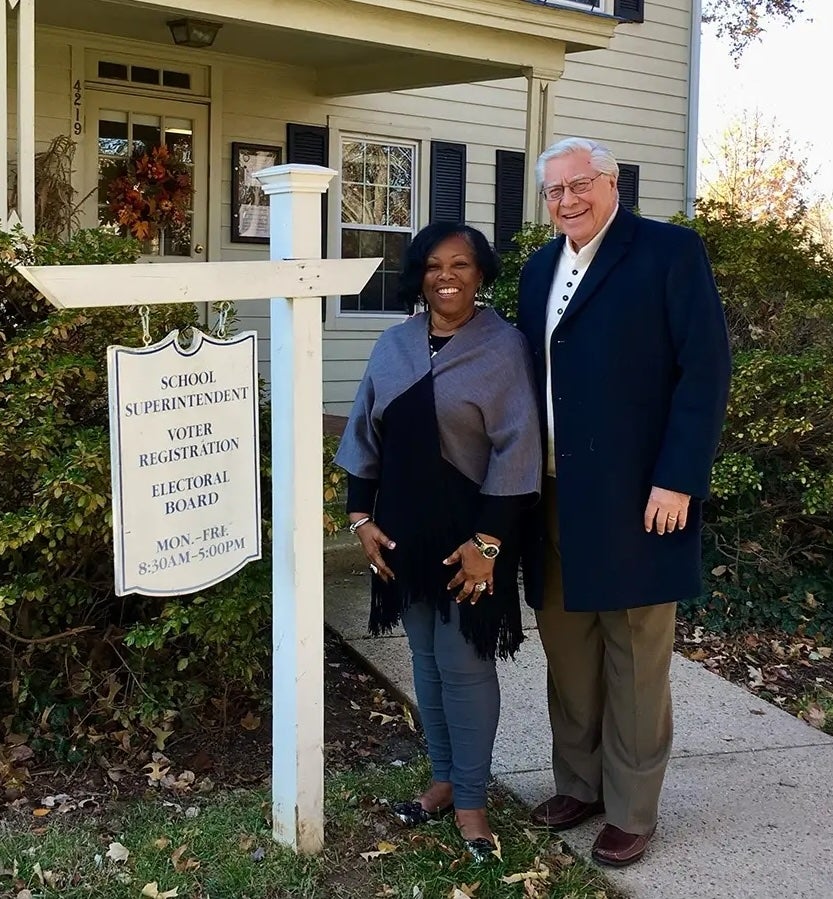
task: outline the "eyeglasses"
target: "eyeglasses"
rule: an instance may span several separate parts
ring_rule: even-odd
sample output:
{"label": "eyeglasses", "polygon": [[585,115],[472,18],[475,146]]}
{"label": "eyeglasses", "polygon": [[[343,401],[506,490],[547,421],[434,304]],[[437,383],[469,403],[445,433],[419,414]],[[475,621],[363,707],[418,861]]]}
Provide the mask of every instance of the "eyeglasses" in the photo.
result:
{"label": "eyeglasses", "polygon": [[574,195],[579,195],[590,191],[593,186],[594,181],[605,173],[597,173],[597,175],[590,177],[582,177],[574,180],[566,185],[553,185],[542,188],[540,192],[542,197],[547,201],[551,202],[560,201],[563,197],[566,189],[569,188]]}

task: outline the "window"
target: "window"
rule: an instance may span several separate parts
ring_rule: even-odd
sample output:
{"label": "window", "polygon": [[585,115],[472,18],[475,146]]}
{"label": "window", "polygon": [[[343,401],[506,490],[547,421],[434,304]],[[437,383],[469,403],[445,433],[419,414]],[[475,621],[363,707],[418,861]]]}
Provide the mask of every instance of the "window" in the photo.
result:
{"label": "window", "polygon": [[415,186],[416,148],[415,144],[374,141],[345,136],[341,143],[341,254],[343,258],[382,257],[383,261],[361,294],[341,297],[341,311],[346,312],[373,313],[401,313],[405,311],[397,300],[398,277],[404,254],[415,231]]}
{"label": "window", "polygon": [[[99,113],[98,130],[98,195],[99,225],[104,221],[103,212],[107,204],[109,183],[126,160],[133,155],[151,152],[154,147],[164,144],[173,152],[178,154],[193,172],[193,122],[189,119],[131,112],[124,110],[101,109]],[[183,229],[173,233],[164,232],[143,244],[143,251],[146,255],[190,257],[192,241],[191,212]]]}

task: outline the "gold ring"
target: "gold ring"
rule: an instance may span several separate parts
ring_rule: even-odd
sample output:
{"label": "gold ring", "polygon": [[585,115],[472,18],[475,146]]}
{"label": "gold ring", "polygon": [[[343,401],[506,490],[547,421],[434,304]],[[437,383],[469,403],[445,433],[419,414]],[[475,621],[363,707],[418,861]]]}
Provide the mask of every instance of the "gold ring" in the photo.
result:
{"label": "gold ring", "polygon": [[487,582],[479,582],[474,585],[474,590],[478,592],[482,592],[486,590],[487,586]]}

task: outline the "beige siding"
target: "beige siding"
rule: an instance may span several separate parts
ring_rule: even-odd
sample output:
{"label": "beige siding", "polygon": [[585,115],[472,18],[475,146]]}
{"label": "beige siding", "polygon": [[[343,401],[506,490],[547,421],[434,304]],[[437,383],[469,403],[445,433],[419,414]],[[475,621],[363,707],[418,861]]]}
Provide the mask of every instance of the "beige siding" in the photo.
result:
{"label": "beige siding", "polygon": [[[213,148],[209,199],[221,232],[208,241],[216,258],[235,260],[266,258],[266,248],[230,242],[231,142],[240,141],[284,145],[287,122],[323,125],[346,122],[351,129],[394,138],[416,139],[426,151],[431,139],[466,143],[468,162],[466,219],[493,237],[495,149],[522,149],[525,141],[526,81],[519,79],[322,101],[314,96],[309,71],[208,53],[204,56],[217,86],[212,97],[212,133],[221,146]],[[688,100],[688,66],[691,0],[646,0],[646,23],[620,25],[609,49],[568,55],[565,73],[556,86],[554,137],[582,134],[606,141],[622,161],[640,165],[640,210],[645,216],[668,218],[684,207]],[[356,316],[339,317],[331,302],[324,335],[324,395],[327,412],[347,413],[376,335],[396,318],[366,320]],[[108,47],[105,39],[68,32],[39,32],[37,48],[37,140],[41,147],[54,135],[68,132],[70,111],[70,41],[86,47]],[[238,327],[256,327],[262,334],[259,351],[260,373],[268,377],[268,303],[240,304]],[[135,43],[135,54],[147,56],[155,46]],[[425,223],[425,188],[423,184],[421,225]],[[331,219],[338,215],[337,196],[331,207]],[[120,41],[124,52],[132,45]]]}

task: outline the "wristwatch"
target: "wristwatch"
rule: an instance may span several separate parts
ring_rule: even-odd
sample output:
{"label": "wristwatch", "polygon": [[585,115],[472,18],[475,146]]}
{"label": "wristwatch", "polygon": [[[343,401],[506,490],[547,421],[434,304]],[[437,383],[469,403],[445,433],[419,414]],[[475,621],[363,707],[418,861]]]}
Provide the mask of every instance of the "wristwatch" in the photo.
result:
{"label": "wristwatch", "polygon": [[476,534],[471,538],[475,547],[481,554],[484,558],[491,559],[495,559],[498,555],[500,551],[500,547],[496,544],[488,543],[483,540]]}

